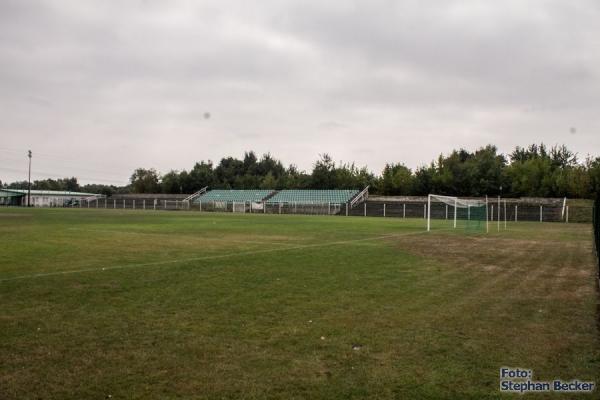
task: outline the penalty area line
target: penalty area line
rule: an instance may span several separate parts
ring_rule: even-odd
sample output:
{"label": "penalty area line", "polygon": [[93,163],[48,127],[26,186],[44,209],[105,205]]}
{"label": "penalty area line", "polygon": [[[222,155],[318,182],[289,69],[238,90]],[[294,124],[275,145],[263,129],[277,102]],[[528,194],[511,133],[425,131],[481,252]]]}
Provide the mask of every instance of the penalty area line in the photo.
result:
{"label": "penalty area line", "polygon": [[143,263],[116,265],[98,268],[92,268],[72,270],[57,271],[51,272],[23,275],[7,278],[0,279],[1,282],[39,278],[51,276],[56,276],[83,273],[92,272],[101,272],[115,270],[128,269],[168,265],[190,262],[212,260],[255,255],[275,252],[299,250],[303,249],[325,247],[349,244],[361,242],[389,239],[393,238],[427,233],[427,231],[419,231],[400,234],[392,234],[365,238],[344,240],[331,242],[319,243],[267,249],[223,254],[160,261]]}

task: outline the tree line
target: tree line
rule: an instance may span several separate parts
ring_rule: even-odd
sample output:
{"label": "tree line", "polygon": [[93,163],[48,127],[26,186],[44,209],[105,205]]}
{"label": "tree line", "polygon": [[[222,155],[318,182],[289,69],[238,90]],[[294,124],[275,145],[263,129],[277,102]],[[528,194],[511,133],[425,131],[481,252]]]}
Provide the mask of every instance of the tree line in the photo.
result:
{"label": "tree line", "polygon": [[[337,163],[327,154],[322,154],[314,164],[310,172],[301,171],[294,165],[284,166],[281,161],[266,153],[259,158],[254,151],[245,152],[243,159],[231,157],[223,158],[216,166],[210,161],[197,162],[190,170],[173,170],[161,175],[156,169],[138,168],[132,173],[129,184],[121,187],[95,184],[79,185],[76,178],[36,180],[31,184],[34,189],[82,191],[110,195],[116,193],[192,193],[206,186],[213,189],[361,189],[369,185],[370,193],[385,195],[425,195],[429,193],[464,196],[498,195],[520,197],[554,197],[591,198],[600,192],[600,157],[587,157],[582,160],[564,145],[556,145],[549,148],[543,144],[533,144],[526,147],[516,147],[509,155],[499,153],[496,146],[489,145],[471,152],[464,149],[455,150],[413,170],[401,163],[387,163],[380,175],[375,175],[365,167],[358,167],[353,163]],[[27,181],[22,181],[3,185],[7,188],[27,188]]]}

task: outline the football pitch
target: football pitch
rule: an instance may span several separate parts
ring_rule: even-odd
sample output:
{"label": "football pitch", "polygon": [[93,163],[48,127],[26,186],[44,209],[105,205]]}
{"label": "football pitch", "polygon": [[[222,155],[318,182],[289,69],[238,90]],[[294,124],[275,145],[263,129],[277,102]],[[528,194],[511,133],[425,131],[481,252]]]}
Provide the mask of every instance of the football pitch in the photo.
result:
{"label": "football pitch", "polygon": [[[489,235],[442,228],[426,232],[424,219],[230,214],[192,212],[0,208],[0,399],[131,399],[228,398],[335,399],[366,398],[437,399],[477,399],[516,398],[515,394],[499,394],[499,368],[505,366],[531,368],[535,379],[600,380],[600,336],[598,328],[598,298],[591,228],[589,224],[514,222],[498,233],[492,224]],[[578,398],[550,393],[527,398]]]}

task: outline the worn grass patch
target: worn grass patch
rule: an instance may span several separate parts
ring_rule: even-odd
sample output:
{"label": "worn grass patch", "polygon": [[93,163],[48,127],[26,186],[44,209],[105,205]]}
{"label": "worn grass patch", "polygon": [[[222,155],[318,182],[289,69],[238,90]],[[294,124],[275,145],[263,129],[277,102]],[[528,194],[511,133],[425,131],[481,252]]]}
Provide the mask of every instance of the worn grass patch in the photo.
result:
{"label": "worn grass patch", "polygon": [[[0,210],[0,399],[128,398],[326,398],[503,398],[498,391],[498,368],[505,365],[534,368],[536,379],[575,378],[600,381],[600,363],[595,272],[589,225],[512,223],[507,231],[477,234],[449,231],[424,232],[424,221],[377,218],[210,214],[171,212],[95,210],[10,210]],[[528,396],[534,398],[556,398],[561,396]]]}

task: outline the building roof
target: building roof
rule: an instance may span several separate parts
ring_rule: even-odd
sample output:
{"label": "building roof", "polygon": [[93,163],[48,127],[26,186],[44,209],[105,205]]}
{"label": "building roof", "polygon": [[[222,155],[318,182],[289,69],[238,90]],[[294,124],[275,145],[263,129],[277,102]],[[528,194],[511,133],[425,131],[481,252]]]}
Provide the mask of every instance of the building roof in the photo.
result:
{"label": "building roof", "polygon": [[0,197],[4,198],[9,197],[19,197],[23,196],[23,194],[15,192],[11,190],[4,189],[0,189]]}
{"label": "building roof", "polygon": [[[81,192],[65,191],[43,190],[31,190],[31,195],[61,196],[98,196],[98,194]],[[0,197],[11,197],[22,196],[27,195],[28,191],[27,189],[12,189],[0,188]]]}

